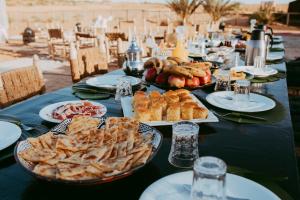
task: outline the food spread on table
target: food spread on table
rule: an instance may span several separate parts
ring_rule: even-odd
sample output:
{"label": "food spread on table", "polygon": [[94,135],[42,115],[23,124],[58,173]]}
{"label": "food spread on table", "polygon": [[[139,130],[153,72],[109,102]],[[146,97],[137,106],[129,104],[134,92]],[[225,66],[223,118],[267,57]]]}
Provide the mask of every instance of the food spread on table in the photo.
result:
{"label": "food spread on table", "polygon": [[207,62],[200,62],[194,63],[190,62],[186,62],[176,57],[168,57],[167,59],[151,58],[145,62],[144,67],[146,69],[145,76],[145,81],[156,83],[157,85],[168,86],[174,88],[181,88],[185,87],[189,88],[193,88],[210,83],[211,81],[211,70],[210,72],[211,63]]}
{"label": "food spread on table", "polygon": [[50,132],[35,138],[28,138],[30,147],[18,153],[18,156],[26,161],[34,164],[33,172],[42,176],[64,180],[85,180],[101,178],[106,178],[123,173],[141,165],[145,164],[152,153],[152,143],[153,134],[142,135],[139,131],[139,122],[133,119],[125,118],[118,118],[112,117],[107,119],[105,127],[98,129],[99,119],[83,116],[76,116],[68,126],[66,134],[55,134]]}
{"label": "food spread on table", "polygon": [[202,119],[206,119],[208,115],[208,110],[195,102],[191,96],[189,91],[184,89],[179,89],[174,91],[170,90],[161,95],[158,91],[152,91],[148,94],[142,91],[136,92],[134,96],[132,101],[134,113],[134,118],[138,120],[143,122],[152,121],[178,121],[183,120]]}
{"label": "food spread on table", "polygon": [[[233,81],[238,80],[242,80],[246,79],[246,73],[242,71],[238,71],[233,69],[231,70],[230,71],[230,80]],[[219,72],[219,71],[220,70],[216,69],[213,74],[214,76],[218,76]]]}
{"label": "food spread on table", "polygon": [[83,102],[75,103],[68,103],[64,105],[62,105],[53,110],[52,115],[52,116],[54,119],[63,120],[72,118],[77,115],[88,116],[95,116],[100,115],[102,114],[101,107],[102,106],[94,105],[90,102],[86,101],[81,101]]}

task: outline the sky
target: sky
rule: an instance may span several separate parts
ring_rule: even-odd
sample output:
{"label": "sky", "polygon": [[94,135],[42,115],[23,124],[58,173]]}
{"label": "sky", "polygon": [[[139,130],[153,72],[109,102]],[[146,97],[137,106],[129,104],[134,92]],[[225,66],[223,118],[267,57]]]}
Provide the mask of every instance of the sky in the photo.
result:
{"label": "sky", "polygon": [[[167,1],[168,0],[111,0],[114,2],[129,2],[127,1],[136,2],[150,2],[157,3],[155,2],[162,3],[163,3]],[[234,0],[242,3],[251,4],[256,4],[262,2],[262,0]],[[287,4],[292,1],[294,0],[275,0],[275,3],[286,4]]]}

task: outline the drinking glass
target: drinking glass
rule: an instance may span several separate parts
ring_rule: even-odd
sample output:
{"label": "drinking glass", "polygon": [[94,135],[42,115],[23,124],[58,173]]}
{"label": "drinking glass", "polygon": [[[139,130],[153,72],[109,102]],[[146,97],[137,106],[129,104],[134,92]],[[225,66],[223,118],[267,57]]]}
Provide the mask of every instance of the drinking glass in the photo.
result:
{"label": "drinking glass", "polygon": [[184,122],[180,122],[173,124],[172,129],[172,144],[170,153],[168,159],[170,163],[171,164],[177,167],[186,168],[190,168],[192,167],[195,160],[199,157],[198,146],[198,140],[199,126],[196,124],[191,122],[183,121]]}
{"label": "drinking glass", "polygon": [[235,82],[234,89],[234,97],[235,103],[245,103],[249,102],[250,96],[250,81],[248,80],[238,80]]}
{"label": "drinking glass", "polygon": [[122,98],[128,96],[132,96],[132,88],[130,80],[126,78],[121,78],[118,83],[117,85],[115,97],[115,100],[119,101]]}
{"label": "drinking glass", "polygon": [[231,83],[230,74],[230,70],[226,70],[220,69],[217,75],[216,76],[216,80],[217,78],[214,90],[217,91],[231,91]]}
{"label": "drinking glass", "polygon": [[193,180],[191,192],[191,200],[225,200],[226,198],[225,190],[226,182],[225,177],[226,179],[226,173],[227,167],[224,161],[218,158],[214,157],[206,156],[208,157],[201,157],[195,161],[193,169]]}
{"label": "drinking glass", "polygon": [[240,55],[239,52],[233,52],[235,53],[230,53],[226,55],[225,56],[224,62],[224,66],[226,69],[230,69],[230,68],[239,66],[240,59]]}
{"label": "drinking glass", "polygon": [[260,56],[256,56],[254,60],[254,66],[256,70],[263,70],[265,66],[265,61],[264,57]]}

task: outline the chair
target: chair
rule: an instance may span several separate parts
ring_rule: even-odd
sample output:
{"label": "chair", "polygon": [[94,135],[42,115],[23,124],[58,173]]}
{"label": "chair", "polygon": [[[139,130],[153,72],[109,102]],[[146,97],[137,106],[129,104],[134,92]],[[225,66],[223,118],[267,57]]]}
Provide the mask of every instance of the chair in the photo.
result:
{"label": "chair", "polygon": [[51,57],[55,57],[57,55],[61,55],[57,53],[59,49],[62,53],[61,56],[64,57],[66,57],[68,52],[69,44],[64,38],[63,30],[59,28],[54,28],[56,29],[48,29],[49,38],[48,43],[49,49],[49,53]]}
{"label": "chair", "polygon": [[76,38],[76,40],[79,45],[80,45],[80,48],[91,47],[95,47],[97,42],[97,38],[96,36],[89,33],[85,33],[77,32],[76,34],[75,32]]}
{"label": "chair", "polygon": [[2,108],[23,100],[29,98],[38,94],[42,94],[45,90],[45,84],[43,76],[38,66],[37,62],[38,60],[37,56],[34,56],[34,61],[32,66],[24,67],[0,73],[0,108]]}
{"label": "chair", "polygon": [[98,47],[92,47],[81,49],[76,49],[74,44],[72,42],[71,44],[70,57],[70,61],[72,80],[74,83],[79,81],[84,78],[95,74],[102,74],[107,72],[108,70],[107,53],[102,50]]}

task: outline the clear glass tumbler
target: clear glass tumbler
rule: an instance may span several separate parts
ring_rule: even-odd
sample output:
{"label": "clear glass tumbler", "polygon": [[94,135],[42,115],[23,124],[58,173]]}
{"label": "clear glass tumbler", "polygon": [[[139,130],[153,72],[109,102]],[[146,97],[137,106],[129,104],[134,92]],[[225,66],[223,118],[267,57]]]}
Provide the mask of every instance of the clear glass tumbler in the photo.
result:
{"label": "clear glass tumbler", "polygon": [[132,88],[130,80],[126,78],[121,78],[118,83],[117,85],[115,97],[115,100],[119,101],[122,97],[131,96],[132,96],[133,92],[132,93]]}
{"label": "clear glass tumbler", "polygon": [[230,74],[230,70],[226,70],[221,69],[217,72],[219,73],[216,76],[216,80],[217,78],[214,90],[217,91],[231,91],[231,83]]}
{"label": "clear glass tumbler", "polygon": [[172,127],[172,144],[170,153],[168,159],[170,163],[174,166],[184,168],[191,168],[193,165],[195,160],[199,157],[198,146],[198,140],[199,126],[196,124],[191,122],[183,121],[184,122],[179,122],[174,124]]}
{"label": "clear glass tumbler", "polygon": [[245,103],[249,102],[250,98],[250,89],[251,91],[250,82],[249,80],[237,80],[234,85],[234,99],[236,103]]}
{"label": "clear glass tumbler", "polygon": [[191,200],[225,200],[226,198],[225,190],[226,182],[225,177],[226,179],[226,173],[227,167],[224,161],[215,157],[206,156],[208,157],[201,157],[195,161],[193,169],[193,180],[191,192]]}

